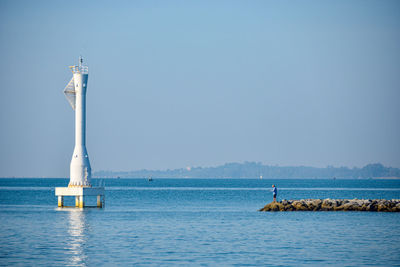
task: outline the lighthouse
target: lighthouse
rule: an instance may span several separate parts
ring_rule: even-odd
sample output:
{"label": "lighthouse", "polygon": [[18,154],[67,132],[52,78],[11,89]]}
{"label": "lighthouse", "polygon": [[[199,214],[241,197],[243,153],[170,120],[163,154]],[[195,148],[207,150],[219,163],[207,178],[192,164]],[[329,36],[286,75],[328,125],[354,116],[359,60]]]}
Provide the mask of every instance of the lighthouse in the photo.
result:
{"label": "lighthouse", "polygon": [[85,207],[85,196],[97,196],[97,207],[104,207],[104,187],[92,187],[91,180],[91,168],[88,153],[86,147],[86,96],[88,81],[88,67],[84,65],[82,57],[80,57],[78,65],[70,66],[73,75],[70,81],[64,89],[64,93],[73,110],[75,111],[75,145],[70,165],[70,179],[68,187],[57,187],[55,191],[56,196],[58,196],[58,206],[63,207],[64,205],[63,196],[76,196],[76,206],[81,208]]}
{"label": "lighthouse", "polygon": [[88,77],[88,67],[83,65],[83,60],[81,56],[79,59],[79,65],[70,67],[74,75],[64,90],[64,92],[75,113],[75,145],[73,154],[70,165],[70,178],[69,187],[91,187],[91,169],[88,155],[86,147],[86,96]]}

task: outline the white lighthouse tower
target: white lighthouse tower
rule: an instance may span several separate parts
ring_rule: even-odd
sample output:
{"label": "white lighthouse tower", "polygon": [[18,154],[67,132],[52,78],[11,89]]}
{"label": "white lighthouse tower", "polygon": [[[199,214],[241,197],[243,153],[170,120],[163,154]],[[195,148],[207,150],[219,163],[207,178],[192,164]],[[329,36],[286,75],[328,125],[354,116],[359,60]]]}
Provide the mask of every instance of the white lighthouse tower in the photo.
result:
{"label": "white lighthouse tower", "polygon": [[70,166],[70,178],[69,187],[91,187],[91,169],[88,155],[86,147],[86,94],[88,78],[88,67],[83,65],[82,57],[80,57],[78,66],[71,66],[73,77],[64,90],[64,92],[72,107],[75,111],[75,146]]}
{"label": "white lighthouse tower", "polygon": [[104,204],[104,187],[92,187],[91,182],[91,168],[86,147],[86,95],[88,79],[88,67],[84,65],[82,57],[79,57],[79,65],[71,66],[70,68],[73,74],[72,78],[65,88],[64,93],[71,106],[75,112],[75,146],[70,165],[70,179],[68,187],[64,187],[56,188],[56,194],[58,197],[58,206],[64,207],[63,196],[76,196],[76,206],[81,207],[85,206],[84,196],[97,196],[97,206],[101,208]]}

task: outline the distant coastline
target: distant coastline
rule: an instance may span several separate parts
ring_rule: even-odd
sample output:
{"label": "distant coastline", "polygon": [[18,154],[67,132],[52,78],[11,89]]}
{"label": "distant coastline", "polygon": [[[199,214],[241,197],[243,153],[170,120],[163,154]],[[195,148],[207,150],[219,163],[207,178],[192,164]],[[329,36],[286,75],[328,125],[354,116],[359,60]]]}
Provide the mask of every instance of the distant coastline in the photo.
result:
{"label": "distant coastline", "polygon": [[[156,178],[176,178],[209,179],[387,179],[391,179],[395,180],[400,179],[400,168],[387,167],[379,163],[369,164],[361,168],[336,167],[330,166],[323,168],[304,166],[280,166],[264,165],[258,162],[246,162],[242,163],[228,163],[214,167],[189,167],[177,169],[157,170],[147,170],[147,169],[128,171],[94,171],[92,178],[147,178],[151,177]],[[36,177],[11,176],[6,177],[0,177],[0,179],[5,178],[13,178],[17,179],[32,178],[67,178],[65,177],[35,176]]]}
{"label": "distant coastline", "polygon": [[259,162],[245,162],[243,163],[227,163],[223,165],[215,167],[191,167],[169,170],[152,170],[118,171],[100,171],[94,172],[94,178],[145,178],[151,176],[157,178],[224,178],[241,179],[245,178],[268,179],[400,179],[400,168],[386,167],[379,163],[369,164],[361,168],[336,167],[330,166],[322,168],[303,166],[278,166],[264,165]]}

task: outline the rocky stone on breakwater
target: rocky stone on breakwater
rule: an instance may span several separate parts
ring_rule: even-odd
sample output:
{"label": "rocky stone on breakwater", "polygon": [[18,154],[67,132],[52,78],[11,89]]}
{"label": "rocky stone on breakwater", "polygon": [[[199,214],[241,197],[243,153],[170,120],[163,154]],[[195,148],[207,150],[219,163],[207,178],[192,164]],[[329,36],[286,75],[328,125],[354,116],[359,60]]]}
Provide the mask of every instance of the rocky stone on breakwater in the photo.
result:
{"label": "rocky stone on breakwater", "polygon": [[299,200],[284,200],[276,202],[272,202],[268,204],[258,211],[368,211],[391,212],[400,212],[400,199],[384,200],[386,199],[317,199],[303,199]]}

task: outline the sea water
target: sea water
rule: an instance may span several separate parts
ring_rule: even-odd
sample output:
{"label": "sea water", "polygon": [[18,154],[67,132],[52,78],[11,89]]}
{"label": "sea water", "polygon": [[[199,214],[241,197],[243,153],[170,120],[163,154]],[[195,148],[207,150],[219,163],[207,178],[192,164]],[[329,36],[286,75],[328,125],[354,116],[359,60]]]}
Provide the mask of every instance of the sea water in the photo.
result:
{"label": "sea water", "polygon": [[[306,265],[361,266],[367,265],[388,266],[400,265],[400,213],[366,212],[258,212],[264,205],[272,200],[271,184],[278,186],[278,199],[329,198],[400,199],[400,180],[340,180],[316,179],[302,180],[284,179],[280,180],[232,179],[154,179],[151,183],[146,179],[106,179],[106,208],[57,208],[57,200],[54,194],[54,187],[68,185],[68,179],[0,179],[0,265],[43,266],[124,266],[128,265],[151,266],[298,266]],[[94,184],[101,182],[94,180]]]}

